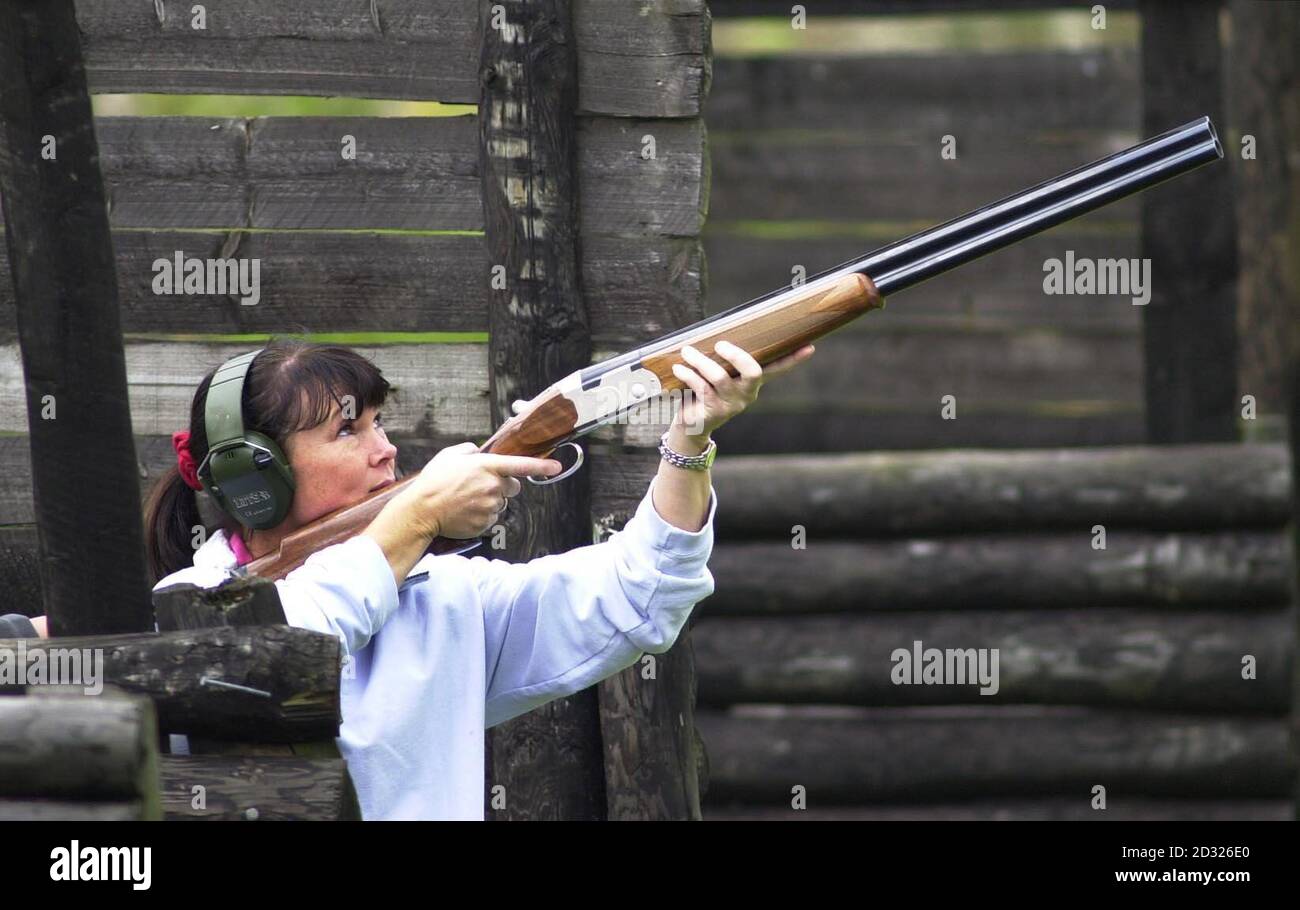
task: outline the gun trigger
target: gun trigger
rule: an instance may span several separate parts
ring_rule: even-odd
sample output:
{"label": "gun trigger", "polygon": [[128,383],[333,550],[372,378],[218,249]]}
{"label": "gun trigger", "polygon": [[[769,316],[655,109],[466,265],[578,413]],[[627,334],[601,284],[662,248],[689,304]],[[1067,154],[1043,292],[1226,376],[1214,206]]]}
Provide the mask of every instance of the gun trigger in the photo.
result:
{"label": "gun trigger", "polygon": [[576,443],[570,441],[561,444],[561,446],[572,446],[575,450],[577,454],[574,464],[560,474],[553,477],[537,480],[530,476],[526,477],[529,482],[538,485],[546,485],[557,482],[566,478],[575,472],[582,464],[584,459],[584,455],[582,447]]}

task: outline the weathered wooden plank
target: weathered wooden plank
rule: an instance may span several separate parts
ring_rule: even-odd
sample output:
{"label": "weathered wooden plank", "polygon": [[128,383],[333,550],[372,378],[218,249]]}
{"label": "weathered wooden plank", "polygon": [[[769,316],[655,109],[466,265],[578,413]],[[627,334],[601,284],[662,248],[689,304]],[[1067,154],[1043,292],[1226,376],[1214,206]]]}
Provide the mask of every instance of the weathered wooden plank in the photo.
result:
{"label": "weathered wooden plank", "polygon": [[[1135,347],[1122,334],[1060,334],[1045,330],[1000,330],[977,334],[951,330],[889,329],[882,320],[880,331],[858,334],[839,332],[819,341],[818,353],[808,364],[768,386],[743,420],[754,423],[769,414],[797,412],[815,419],[834,414],[906,414],[932,417],[935,445],[946,440],[953,424],[964,427],[987,413],[1035,416],[1098,416],[1138,414]],[[384,410],[391,431],[426,438],[485,438],[492,430],[486,399],[488,359],[485,345],[477,343],[358,345],[400,389]],[[138,435],[163,435],[186,425],[193,392],[205,372],[252,344],[146,341],[126,344],[125,355],[133,431]],[[0,432],[27,433],[24,386],[17,344],[0,344]],[[643,408],[624,425],[600,429],[598,437],[654,443],[659,435],[639,422],[666,411],[657,405]],[[957,420],[941,416],[944,395],[955,395]],[[610,345],[594,353],[598,361],[627,349]],[[915,370],[917,360],[942,363],[929,373]],[[1112,369],[1094,370],[1095,362],[1108,362]],[[1035,396],[1026,399],[1022,389],[1035,386]]]}
{"label": "weathered wooden plank", "polygon": [[[479,102],[478,48],[481,42],[477,4],[454,0],[299,0],[268,5],[252,0],[230,0],[208,7],[203,29],[197,29],[191,4],[174,0],[125,7],[115,0],[78,0],[77,13],[85,38],[91,86],[95,92],[170,92],[240,94],[336,95],[472,103]],[[678,0],[641,6],[578,0],[574,4],[575,44],[579,61],[578,111],[588,113],[654,117],[698,116],[709,84],[709,18],[704,0]]]}
{"label": "weathered wooden plank", "polygon": [[[487,360],[485,344],[449,344],[355,346],[357,350],[374,361],[400,390],[384,409],[386,424],[394,431],[425,438],[486,437],[491,431],[486,399]],[[126,344],[125,356],[133,427],[136,434],[162,436],[187,426],[192,395],[204,374],[232,356],[256,346],[250,343],[203,344],[176,342]],[[15,344],[0,347],[0,430],[26,432],[23,382]]]}
{"label": "weathered wooden plank", "polygon": [[[252,628],[215,628],[185,632],[147,633],[107,636],[70,636],[24,643],[27,654],[46,653],[51,666],[80,666],[84,685],[94,684],[89,673],[101,674],[97,683],[151,699],[156,710],[158,729],[165,732],[264,740],[268,742],[299,742],[337,735],[339,716],[339,641],[332,636],[281,625]],[[206,678],[271,693],[266,697],[202,682]],[[2,641],[4,648],[17,647],[13,641]],[[87,664],[82,656],[95,657]],[[22,700],[5,698],[0,703]],[[84,686],[73,687],[79,695]]]}
{"label": "weathered wooden plank", "polygon": [[[354,345],[354,349],[373,360],[396,389],[383,410],[386,424],[396,435],[453,443],[472,439],[485,440],[492,431],[487,399],[487,346],[477,343]],[[201,377],[230,356],[246,351],[254,344],[204,344],[184,342],[148,342],[125,345],[133,427],[138,435],[163,436],[188,425],[190,402]],[[1,345],[0,350],[0,432],[26,432],[26,420],[20,404],[24,390],[16,345]],[[654,427],[641,423],[604,427],[593,436],[640,445],[658,441]],[[598,358],[612,356],[613,350],[598,352]],[[660,414],[643,405],[641,414]]]}
{"label": "weathered wooden plank", "polygon": [[[71,0],[54,0],[37,5],[0,5],[0,183],[20,345],[7,346],[21,382],[0,408],[31,417],[34,464],[31,485],[41,528],[43,590],[51,634],[134,631],[148,628],[147,582],[142,561],[143,524],[131,472],[134,460],[111,239],[78,31]],[[85,578],[95,579],[96,597],[85,597]],[[85,533],[92,522],[99,536]]]}
{"label": "weathered wooden plank", "polygon": [[1090,795],[1073,799],[1027,799],[974,800],[962,803],[829,807],[800,810],[778,807],[731,805],[705,805],[704,821],[1294,821],[1292,801],[1280,799],[1244,799],[1238,800],[1118,798],[1108,801],[1104,809],[1094,809]]}
{"label": "weathered wooden plank", "polygon": [[153,707],[147,699],[128,697],[83,698],[78,694],[56,694],[40,685],[28,696],[0,698],[0,743],[0,796],[27,799],[141,801],[147,818],[158,814],[158,780],[157,729]]}
{"label": "weathered wooden plank", "polygon": [[[1286,715],[1290,706],[1291,673],[1295,658],[1294,609],[1247,613],[1234,609],[1190,613],[1146,610],[1060,610],[1052,609],[1016,610],[950,610],[866,615],[700,619],[692,632],[701,704],[720,706],[743,703],[863,705],[870,706],[1052,704],[1242,715]],[[962,672],[962,684],[909,684],[920,677],[926,657],[912,676],[914,650],[938,649],[941,664],[947,648],[960,652],[949,669]],[[1254,657],[1256,677],[1243,679],[1243,656]],[[906,685],[894,682],[904,670]],[[906,663],[894,657],[904,651]]]}
{"label": "weathered wooden plank", "polygon": [[[178,117],[96,117],[104,177],[109,191],[111,224],[117,228],[173,228],[378,229],[482,231],[483,225],[476,154],[477,116],[443,118],[313,117],[224,118]],[[698,235],[708,203],[702,120],[578,119],[577,154],[583,234]],[[356,160],[342,157],[345,135],[356,138]],[[653,157],[646,136],[654,139]]]}
{"label": "weathered wooden plank", "polygon": [[[1132,259],[1138,256],[1137,233],[1119,228],[1091,233],[1075,224],[1051,230],[928,281],[887,302],[885,313],[848,323],[841,332],[875,331],[885,326],[929,325],[980,331],[992,328],[1049,327],[1061,330],[1080,329],[1136,330],[1140,325],[1141,307],[1134,305],[1132,295],[1048,295],[1043,292],[1044,264],[1053,259],[1063,262],[1071,250],[1076,259]],[[919,225],[905,222],[873,229],[872,235],[854,238],[852,225],[843,225],[843,233],[826,234],[824,225],[772,222],[758,228],[786,235],[768,238],[710,220],[703,235],[709,275],[708,311],[714,314],[793,282],[798,266],[810,277],[916,232]]]}
{"label": "weathered wooden plank", "polygon": [[[425,236],[361,233],[248,231],[236,233],[120,230],[114,234],[123,330],[129,333],[272,333],[290,329],[303,332],[487,332],[488,261],[481,237],[470,235]],[[628,348],[664,334],[697,310],[702,292],[703,254],[699,238],[590,236],[582,238],[582,293],[591,317],[593,341],[604,347]],[[153,292],[156,259],[174,260],[178,250],[186,258],[211,259],[223,256],[259,261],[260,298],[255,305],[240,305],[238,295],[160,295]],[[0,342],[13,340],[12,286],[0,282]],[[7,257],[0,249],[0,270],[7,268]]]}
{"label": "weathered wooden plank", "polygon": [[981,132],[1014,130],[1016,135],[1069,134],[1098,130],[1136,130],[1140,120],[1137,49],[1116,47],[1081,50],[1057,49],[1041,52],[981,53],[944,53],[913,55],[717,57],[706,115],[709,130],[825,129],[830,128],[861,130],[869,135],[908,133],[916,136],[969,135]]}
{"label": "weathered wooden plank", "polygon": [[1137,444],[1146,440],[1143,412],[1100,414],[979,413],[977,419],[942,420],[937,413],[881,413],[823,410],[813,413],[780,413],[764,409],[761,397],[743,419],[731,422],[714,436],[730,455],[814,452],[895,451],[976,448],[1018,449],[1055,447],[1120,446]]}
{"label": "weathered wooden plank", "polygon": [[143,804],[139,801],[113,802],[79,802],[56,800],[30,800],[0,799],[0,821],[38,821],[53,822],[76,821],[144,821]]}
{"label": "weathered wooden plank", "polygon": [[[1238,438],[1236,282],[1237,276],[1237,234],[1230,164],[1221,162],[1180,179],[1177,192],[1157,191],[1141,195],[1141,255],[1151,261],[1152,300],[1143,310],[1146,407],[1149,442],[1166,443],[1229,441]],[[1220,37],[1221,0],[1199,0],[1174,6],[1142,0],[1140,4],[1142,45],[1143,130],[1149,135],[1203,115],[1224,124],[1222,52]]]}
{"label": "weathered wooden plank", "polygon": [[818,613],[893,610],[1163,606],[1174,607],[1199,606],[1244,609],[1287,603],[1294,566],[1288,541],[1283,531],[1231,531],[1154,534],[1117,529],[1107,532],[1105,550],[1093,549],[1091,527],[1081,523],[1073,531],[1026,534],[986,534],[952,537],[852,541],[806,536],[799,550],[792,547],[793,533],[781,541],[725,541],[716,545],[709,565],[719,589],[708,599],[708,615]]}
{"label": "weathered wooden plank", "polygon": [[[972,7],[963,0],[816,0],[806,5],[811,15],[823,16],[891,15],[911,13],[966,12]],[[789,18],[791,4],[784,0],[710,0],[710,10],[716,18],[732,18],[762,16]],[[1074,0],[980,0],[979,9],[983,11],[1009,11],[1051,9],[1062,7],[1077,9],[1078,5]],[[1137,0],[1119,0],[1107,4],[1108,9],[1132,9]]]}
{"label": "weathered wooden plank", "polygon": [[1278,527],[1289,521],[1290,465],[1285,445],[1211,445],[1009,452],[976,451],[719,458],[712,473],[720,501],[717,522],[720,535],[788,539],[793,524],[804,524],[813,538],[1006,530],[1020,532],[1045,528],[1075,527],[1088,534],[1094,524],[1166,530],[1205,530],[1223,527]]}
{"label": "weathered wooden plank", "polygon": [[928,412],[940,416],[947,395],[955,398],[955,421],[976,418],[965,415],[991,412],[1052,413],[1111,413],[1141,410],[1141,365],[1138,332],[1123,330],[1066,331],[1049,328],[987,329],[893,326],[884,314],[874,313],[816,341],[817,352],[808,362],[764,387],[752,415],[773,411],[859,410]]}
{"label": "weathered wooden plank", "polygon": [[161,788],[164,820],[338,820],[346,817],[353,799],[345,762],[341,759],[312,759],[292,757],[269,757],[179,756],[165,755],[160,757]]}
{"label": "weathered wooden plank", "polygon": [[1108,800],[1153,797],[1286,797],[1295,771],[1285,720],[1208,718],[1076,708],[1017,707],[963,708],[750,709],[726,713],[700,710],[696,719],[709,754],[709,800],[790,805],[793,786],[804,786],[808,805],[823,806],[878,802],[1075,794],[1082,801],[1090,797],[1093,786],[1105,786]]}
{"label": "weathered wooden plank", "polygon": [[[1053,141],[1040,137],[980,132],[956,136],[956,158],[942,158],[942,134],[877,135],[862,129],[788,130],[710,130],[708,138],[712,172],[710,216],[721,220],[770,219],[924,219],[943,222],[1130,146],[1140,139],[1136,131],[1086,133]],[[1138,202],[1129,198],[1106,206],[1106,219],[1134,219]]]}

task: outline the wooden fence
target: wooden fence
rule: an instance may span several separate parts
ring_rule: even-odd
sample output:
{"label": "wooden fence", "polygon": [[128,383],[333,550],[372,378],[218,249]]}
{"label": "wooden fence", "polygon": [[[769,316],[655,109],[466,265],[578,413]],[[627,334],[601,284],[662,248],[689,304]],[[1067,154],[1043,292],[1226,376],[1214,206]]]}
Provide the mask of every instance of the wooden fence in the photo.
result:
{"label": "wooden fence", "polygon": [[[711,562],[719,590],[702,606],[692,636],[699,676],[700,722],[710,764],[707,818],[1290,817],[1295,754],[1288,738],[1295,657],[1294,562],[1291,537],[1291,463],[1284,445],[1190,447],[742,457],[718,466],[718,492],[734,505],[719,522],[720,543]],[[903,685],[894,676],[897,648],[912,653],[915,641],[927,648],[998,651],[996,691],[970,685]],[[807,813],[790,809],[795,786],[806,791]],[[1095,785],[1106,788],[1105,812],[1089,806]]]}

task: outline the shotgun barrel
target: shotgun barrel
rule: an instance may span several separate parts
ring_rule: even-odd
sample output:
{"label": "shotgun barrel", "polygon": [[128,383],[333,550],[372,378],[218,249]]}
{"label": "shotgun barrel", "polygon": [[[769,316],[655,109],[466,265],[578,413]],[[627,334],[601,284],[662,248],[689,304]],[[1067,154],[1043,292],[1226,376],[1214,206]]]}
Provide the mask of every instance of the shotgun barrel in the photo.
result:
{"label": "shotgun barrel", "polygon": [[[854,273],[868,276],[883,298],[1117,200],[1222,158],[1223,150],[1210,117],[1203,117],[931,228],[922,231],[807,278],[802,286],[833,284]],[[582,372],[588,382],[608,369],[617,368],[699,335],[703,328],[725,322],[792,292],[785,286],[653,340],[637,350],[597,363]]]}

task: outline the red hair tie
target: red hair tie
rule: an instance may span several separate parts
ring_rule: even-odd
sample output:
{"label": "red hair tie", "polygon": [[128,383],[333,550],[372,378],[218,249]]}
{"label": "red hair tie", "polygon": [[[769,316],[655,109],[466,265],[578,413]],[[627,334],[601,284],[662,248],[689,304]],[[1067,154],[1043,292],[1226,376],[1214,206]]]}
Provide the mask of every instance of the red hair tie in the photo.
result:
{"label": "red hair tie", "polygon": [[172,433],[172,439],[173,447],[176,453],[178,462],[178,469],[183,480],[188,486],[197,491],[202,490],[203,486],[197,476],[197,465],[189,448],[190,434],[188,430]]}

